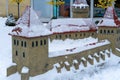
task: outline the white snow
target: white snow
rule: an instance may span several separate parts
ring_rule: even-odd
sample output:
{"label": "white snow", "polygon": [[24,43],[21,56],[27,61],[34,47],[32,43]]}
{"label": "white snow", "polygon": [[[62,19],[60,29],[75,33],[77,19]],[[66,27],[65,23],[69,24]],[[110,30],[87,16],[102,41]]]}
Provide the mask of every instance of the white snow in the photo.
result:
{"label": "white snow", "polygon": [[60,65],[61,64],[58,63],[54,64],[54,67],[60,67]]}
{"label": "white snow", "polygon": [[29,68],[24,66],[21,71],[21,73],[28,73],[29,72]]}
{"label": "white snow", "polygon": [[88,4],[84,4],[80,3],[82,4],[74,4],[72,5],[73,7],[78,8],[78,6],[81,10],[82,7],[83,9],[89,6]]}
{"label": "white snow", "polygon": [[73,54],[75,54],[79,52],[86,51],[84,50],[92,49],[96,47],[106,45],[111,43],[107,40],[103,40],[98,42],[98,39],[97,39],[90,37],[89,38],[79,39],[77,40],[67,39],[63,41],[61,40],[53,40],[51,43],[49,40],[49,57],[54,57],[66,55]]}
{"label": "white snow", "polygon": [[[17,21],[17,24],[15,28],[16,29],[12,29],[14,30],[9,34],[14,35],[26,37],[34,37],[43,36],[51,34],[51,33],[46,27],[46,26],[41,23],[39,18],[33,9],[29,7],[27,7],[22,17],[18,19],[20,20]],[[22,31],[18,31],[17,28],[20,28],[21,30]],[[17,29],[17,33],[16,31]]]}
{"label": "white snow", "polygon": [[[62,70],[62,73],[57,73],[56,69],[54,67],[53,69],[49,71],[44,74],[33,77],[30,77],[30,80],[119,80],[120,78],[120,58],[116,56],[111,54],[111,58],[110,58],[103,63],[104,64],[98,63],[99,64],[95,63],[97,65],[89,65],[89,66],[85,68],[80,68],[82,67],[81,65],[79,70],[75,70],[74,67],[71,67],[71,70],[69,71]],[[1,33],[0,38],[0,60],[1,58],[0,63],[0,80],[21,80],[19,73],[16,73],[8,77],[6,75],[6,70],[9,66],[13,64],[12,61],[12,53],[11,40],[11,36],[8,35],[8,34],[13,28],[14,27],[9,27],[4,24],[6,20],[6,18],[1,18],[0,16],[0,35]],[[75,41],[76,43],[78,42],[76,41]]]}
{"label": "white snow", "polygon": [[79,62],[75,59],[74,61],[73,59],[73,63],[77,63]]}
{"label": "white snow", "polygon": [[68,61],[63,62],[65,63],[65,65],[69,66],[70,65]]}
{"label": "white snow", "polygon": [[49,25],[50,31],[52,31],[52,33],[59,33],[66,32],[81,31],[88,31],[92,29],[96,30],[96,27],[90,18],[80,18],[82,19],[74,18],[65,18],[63,19],[55,19],[50,21],[48,25]]}

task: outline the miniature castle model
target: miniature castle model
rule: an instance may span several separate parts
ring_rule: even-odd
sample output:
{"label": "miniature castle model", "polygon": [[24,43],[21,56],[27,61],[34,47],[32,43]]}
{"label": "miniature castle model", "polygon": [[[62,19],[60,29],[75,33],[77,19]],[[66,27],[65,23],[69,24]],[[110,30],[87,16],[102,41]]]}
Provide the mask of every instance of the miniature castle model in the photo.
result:
{"label": "miniature castle model", "polygon": [[[28,7],[22,17],[18,20],[17,24],[18,24],[16,28],[12,30],[13,31],[9,34],[12,36],[12,57],[13,63],[17,64],[12,66],[6,71],[8,72],[8,76],[16,72],[18,72],[22,75],[21,79],[24,80],[29,80],[29,76],[34,76],[45,73],[54,67],[56,67],[56,72],[61,72],[61,68],[65,67],[69,72],[71,66],[75,66],[75,69],[79,69],[79,65],[83,64],[86,68],[87,67],[87,63],[89,63],[94,66],[94,58],[98,63],[101,59],[105,60],[105,56],[106,54],[109,58],[110,56],[111,51],[112,52],[116,54],[116,48],[120,48],[120,23],[115,12],[113,8],[111,7],[108,8],[103,19],[98,23],[99,28],[93,23],[91,19],[87,18],[82,18],[78,19],[74,18],[64,19],[54,19],[49,22],[47,26],[43,26],[42,22],[41,24],[36,14],[32,8]],[[86,39],[90,39],[87,37],[93,37],[94,39],[99,38],[95,42],[91,42],[87,44],[84,45],[77,43],[81,46],[77,46],[70,48],[66,48],[56,52],[49,49],[50,45],[54,40],[58,40],[75,39],[73,40],[88,38]],[[52,46],[55,47],[57,46]]]}
{"label": "miniature castle model", "polygon": [[75,0],[74,5],[73,3],[72,8],[73,18],[88,18],[89,14],[89,6],[86,1],[87,0]]}

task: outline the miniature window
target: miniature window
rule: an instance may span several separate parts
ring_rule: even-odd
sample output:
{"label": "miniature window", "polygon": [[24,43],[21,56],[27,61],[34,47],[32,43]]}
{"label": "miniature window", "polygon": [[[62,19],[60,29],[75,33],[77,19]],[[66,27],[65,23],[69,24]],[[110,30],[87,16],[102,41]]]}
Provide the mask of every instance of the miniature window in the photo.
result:
{"label": "miniature window", "polygon": [[23,51],[23,58],[25,58],[25,53]]}
{"label": "miniature window", "polygon": [[56,40],[58,38],[57,34],[56,36]]}
{"label": "miniature window", "polygon": [[77,37],[77,34],[75,34],[75,37]]}
{"label": "miniature window", "polygon": [[16,40],[14,40],[14,45],[16,45]]}
{"label": "miniature window", "polygon": [[36,41],[36,46],[38,46],[38,41]]}
{"label": "miniature window", "polygon": [[24,45],[25,48],[27,45],[25,40]]}
{"label": "miniature window", "polygon": [[65,35],[66,38],[69,36]]}
{"label": "miniature window", "polygon": [[46,40],[44,40],[44,45],[46,45]]}
{"label": "miniature window", "polygon": [[41,39],[40,41],[40,45],[43,45],[43,43]]}
{"label": "miniature window", "polygon": [[102,33],[102,30],[100,30],[100,33]]}
{"label": "miniature window", "polygon": [[110,33],[109,29],[108,31],[108,35]]}
{"label": "miniature window", "polygon": [[82,34],[79,35],[82,36]]}
{"label": "miniature window", "polygon": [[19,41],[17,39],[17,45],[19,45]]}
{"label": "miniature window", "polygon": [[106,30],[104,30],[105,35],[106,34]]}
{"label": "miniature window", "polygon": [[16,50],[16,56],[18,56],[18,52]]}
{"label": "miniature window", "polygon": [[92,33],[92,37],[94,34],[95,33]]}
{"label": "miniature window", "polygon": [[85,32],[84,35],[85,36],[86,36]]}
{"label": "miniature window", "polygon": [[62,36],[60,34],[59,36],[60,40]]}
{"label": "miniature window", "polygon": [[32,47],[34,47],[34,42],[32,42]]}
{"label": "miniature window", "polygon": [[70,33],[69,36],[70,37],[71,37]]}
{"label": "miniature window", "polygon": [[113,29],[112,31],[111,29],[111,33],[114,33]]}
{"label": "miniature window", "polygon": [[23,48],[23,41],[21,41],[21,45]]}

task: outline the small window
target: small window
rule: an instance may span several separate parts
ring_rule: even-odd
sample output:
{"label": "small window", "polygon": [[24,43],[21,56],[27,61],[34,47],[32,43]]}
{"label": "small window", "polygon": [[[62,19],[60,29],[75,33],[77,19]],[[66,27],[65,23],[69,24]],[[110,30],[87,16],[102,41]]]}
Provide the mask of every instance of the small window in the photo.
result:
{"label": "small window", "polygon": [[14,40],[14,45],[16,45],[16,40]]}
{"label": "small window", "polygon": [[21,45],[23,48],[23,41],[21,41]]}
{"label": "small window", "polygon": [[85,32],[84,35],[85,36],[86,36]]}
{"label": "small window", "polygon": [[77,37],[77,34],[75,34],[75,37]]}
{"label": "small window", "polygon": [[111,29],[111,33],[114,33],[113,29],[112,31]]}
{"label": "small window", "polygon": [[62,37],[60,34],[59,36],[60,40]]}
{"label": "small window", "polygon": [[40,45],[43,45],[43,43],[41,39],[40,41]]}
{"label": "small window", "polygon": [[32,42],[32,47],[34,47],[34,42]]}
{"label": "small window", "polygon": [[108,35],[110,33],[109,29],[108,31]]}
{"label": "small window", "polygon": [[82,34],[79,35],[82,36]]}
{"label": "small window", "polygon": [[69,36],[65,35],[66,38]]}
{"label": "small window", "polygon": [[24,45],[25,48],[27,45],[25,40]]}
{"label": "small window", "polygon": [[106,34],[106,30],[104,30],[105,35]]}
{"label": "small window", "polygon": [[56,36],[56,40],[58,38],[57,34]]}
{"label": "small window", "polygon": [[100,30],[100,33],[102,33],[102,30]]}
{"label": "small window", "polygon": [[25,53],[23,51],[23,58],[25,58]]}
{"label": "small window", "polygon": [[92,37],[94,34],[95,33],[92,33]]}
{"label": "small window", "polygon": [[36,41],[36,46],[38,46],[38,41]]}
{"label": "small window", "polygon": [[19,45],[19,41],[17,39],[17,45]]}
{"label": "small window", "polygon": [[18,52],[16,50],[16,56],[18,56]]}
{"label": "small window", "polygon": [[46,45],[46,40],[44,40],[44,45]]}
{"label": "small window", "polygon": [[69,37],[71,37],[71,34],[69,34]]}

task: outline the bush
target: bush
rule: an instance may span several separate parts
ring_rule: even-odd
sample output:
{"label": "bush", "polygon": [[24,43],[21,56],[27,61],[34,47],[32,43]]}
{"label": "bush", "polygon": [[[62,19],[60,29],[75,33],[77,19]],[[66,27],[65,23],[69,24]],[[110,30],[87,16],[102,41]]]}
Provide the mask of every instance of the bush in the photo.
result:
{"label": "bush", "polygon": [[7,19],[5,24],[8,26],[15,26],[16,24],[15,18],[14,18],[13,14],[9,14],[8,18]]}

